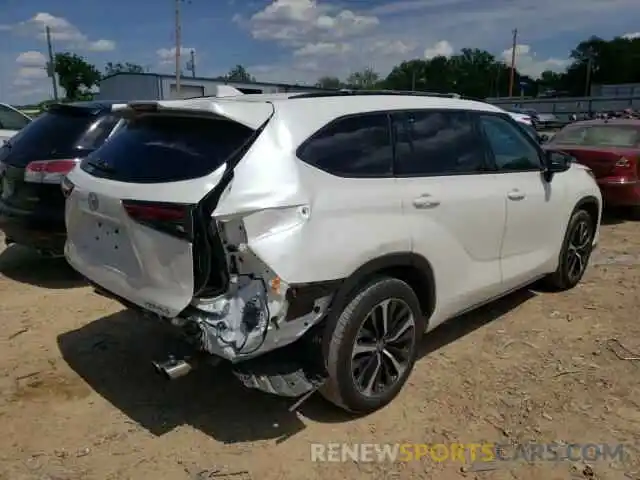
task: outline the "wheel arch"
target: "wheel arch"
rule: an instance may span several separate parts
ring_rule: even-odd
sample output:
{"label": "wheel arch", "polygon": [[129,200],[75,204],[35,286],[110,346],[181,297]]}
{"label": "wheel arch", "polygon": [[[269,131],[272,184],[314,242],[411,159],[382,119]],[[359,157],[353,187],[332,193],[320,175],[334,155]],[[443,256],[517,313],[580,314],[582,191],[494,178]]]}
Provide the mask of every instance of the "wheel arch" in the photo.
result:
{"label": "wheel arch", "polygon": [[326,357],[329,340],[339,319],[341,313],[357,290],[373,278],[377,276],[389,276],[405,281],[416,293],[422,312],[427,319],[433,314],[436,304],[436,282],[432,265],[426,258],[413,252],[397,252],[384,255],[371,260],[362,265],[343,281],[337,290],[332,302],[329,314],[323,328],[323,349]]}
{"label": "wheel arch", "polygon": [[598,225],[601,213],[601,207],[600,203],[596,197],[591,195],[589,195],[580,199],[572,211],[569,218],[570,218],[579,210],[585,210],[589,214],[593,221],[596,228]]}

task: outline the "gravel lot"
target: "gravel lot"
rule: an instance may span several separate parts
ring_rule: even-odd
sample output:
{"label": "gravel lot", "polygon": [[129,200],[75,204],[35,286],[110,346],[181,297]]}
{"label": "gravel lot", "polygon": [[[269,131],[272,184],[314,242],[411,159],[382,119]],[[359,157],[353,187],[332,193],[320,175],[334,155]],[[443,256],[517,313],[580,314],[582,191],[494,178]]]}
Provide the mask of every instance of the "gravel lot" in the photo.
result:
{"label": "gravel lot", "polygon": [[[0,345],[0,479],[217,479],[432,478],[443,480],[464,478],[546,480],[577,478],[640,479],[640,463],[637,455],[640,437],[640,361],[624,359],[635,354],[622,352],[623,345],[640,356],[640,224],[622,219],[606,219],[601,242],[583,283],[571,292],[551,295],[522,290],[496,303],[444,325],[424,340],[423,355],[401,396],[384,410],[363,418],[351,418],[314,396],[295,413],[287,412],[291,402],[243,389],[224,368],[201,369],[170,384],[152,372],[150,360],[163,357],[170,339],[160,326],[124,311],[118,304],[95,295],[61,260],[42,260],[23,249],[12,247],[0,253],[0,308],[3,326]],[[482,442],[519,443],[533,440],[539,442],[625,442],[625,459],[585,465],[579,462],[499,463],[487,471],[461,471],[461,463],[426,460],[403,463],[311,463],[310,442]]]}

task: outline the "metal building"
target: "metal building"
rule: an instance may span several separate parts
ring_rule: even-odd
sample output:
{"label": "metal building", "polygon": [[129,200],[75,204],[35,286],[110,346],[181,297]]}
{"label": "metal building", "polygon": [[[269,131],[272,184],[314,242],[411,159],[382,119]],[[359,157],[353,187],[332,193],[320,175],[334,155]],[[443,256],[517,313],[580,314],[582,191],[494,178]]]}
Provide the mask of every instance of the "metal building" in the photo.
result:
{"label": "metal building", "polygon": [[214,96],[218,94],[218,88],[223,85],[229,85],[245,93],[273,93],[293,91],[308,92],[326,90],[317,87],[263,82],[236,82],[210,78],[195,77],[180,77],[180,96],[177,92],[175,76],[171,75],[148,73],[129,73],[123,72],[104,77],[99,83],[99,92],[94,96],[98,100],[114,100],[118,101],[141,100],[164,100],[209,95]]}

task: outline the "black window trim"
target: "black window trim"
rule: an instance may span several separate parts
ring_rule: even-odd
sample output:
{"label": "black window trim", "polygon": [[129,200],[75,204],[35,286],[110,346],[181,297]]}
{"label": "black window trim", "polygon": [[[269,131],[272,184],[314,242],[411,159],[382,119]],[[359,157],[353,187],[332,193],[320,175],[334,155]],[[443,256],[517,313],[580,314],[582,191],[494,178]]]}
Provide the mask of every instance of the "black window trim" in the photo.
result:
{"label": "black window trim", "polygon": [[[360,179],[403,178],[425,178],[455,176],[480,175],[495,173],[495,164],[492,159],[492,152],[487,147],[486,140],[478,119],[473,116],[474,111],[461,108],[424,108],[375,110],[344,115],[335,118],[317,130],[299,145],[295,152],[297,158],[303,162],[308,164],[303,157],[304,150],[309,143],[339,122],[345,119],[380,114],[386,115],[392,150],[392,169],[390,174],[380,175],[337,175],[312,165],[312,167],[339,178]],[[413,174],[397,175],[396,139],[393,116],[413,112],[456,113],[464,113],[472,123],[476,135],[478,135],[483,147],[484,158],[483,163],[483,169],[473,172],[454,172],[427,174]]]}
{"label": "black window trim", "polygon": [[[474,111],[473,114],[476,118],[476,123],[483,140],[484,145],[488,159],[491,173],[498,174],[520,173],[533,172],[540,172],[544,171],[545,165],[545,153],[535,141],[510,115],[499,112]],[[486,117],[493,116],[504,120],[516,127],[517,130],[520,131],[526,142],[533,146],[537,153],[540,164],[540,167],[524,169],[504,170],[499,169],[496,163],[494,153],[489,140],[481,124],[481,117]]]}
{"label": "black window trim", "polygon": [[[335,177],[349,179],[383,179],[394,178],[395,154],[395,146],[391,121],[391,111],[387,110],[376,110],[372,111],[365,111],[341,116],[335,118],[317,130],[297,147],[295,154],[298,159],[310,166]],[[347,119],[373,115],[384,115],[387,120],[387,131],[391,147],[391,168],[389,173],[376,175],[338,174],[328,171],[306,162],[303,157],[304,151],[311,142],[323,134],[337,123]]]}
{"label": "black window trim", "polygon": [[[450,109],[442,108],[438,109],[432,108],[418,108],[414,109],[405,109],[390,111],[389,114],[391,125],[391,131],[393,142],[393,153],[394,169],[393,167],[394,178],[427,178],[457,176],[482,175],[495,173],[492,161],[486,148],[482,130],[479,124],[473,117],[470,110],[466,109]],[[483,163],[481,170],[466,172],[445,172],[429,173],[407,174],[400,175],[396,173],[397,156],[396,155],[396,135],[393,127],[394,123],[394,116],[417,112],[440,113],[463,113],[472,124],[474,133],[482,145],[483,149]]]}

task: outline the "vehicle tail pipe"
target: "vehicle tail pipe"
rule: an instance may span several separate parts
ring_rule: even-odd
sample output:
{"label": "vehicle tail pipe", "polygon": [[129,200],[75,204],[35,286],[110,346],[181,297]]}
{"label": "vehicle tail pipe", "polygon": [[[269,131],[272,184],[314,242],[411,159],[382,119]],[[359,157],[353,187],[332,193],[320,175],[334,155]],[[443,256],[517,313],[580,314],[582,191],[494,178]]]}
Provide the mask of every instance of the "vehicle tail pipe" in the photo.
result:
{"label": "vehicle tail pipe", "polygon": [[177,359],[173,357],[169,357],[169,359],[161,362],[152,362],[155,370],[158,373],[168,380],[174,380],[184,376],[191,372],[195,367],[195,363],[187,359]]}

